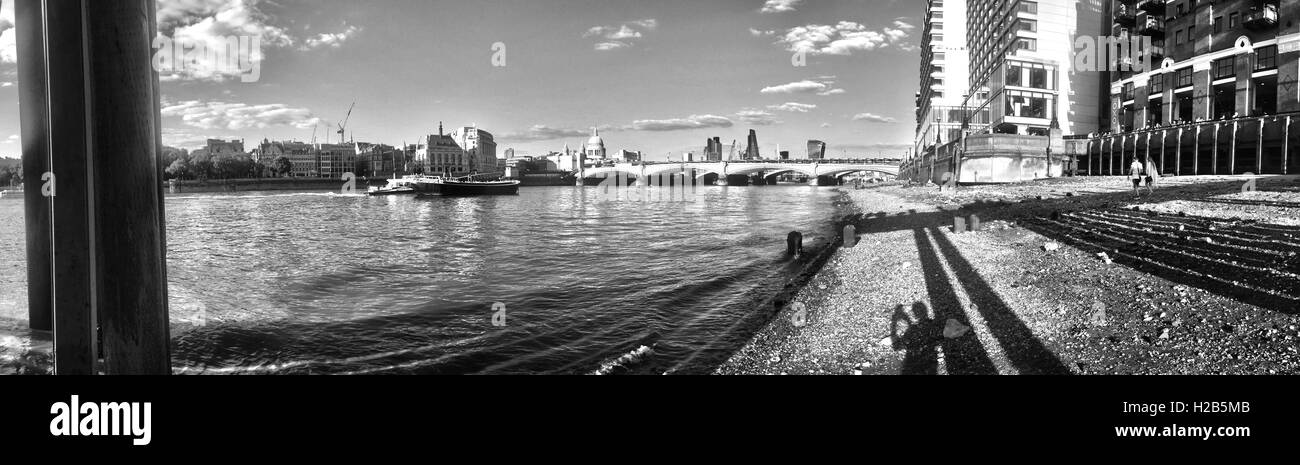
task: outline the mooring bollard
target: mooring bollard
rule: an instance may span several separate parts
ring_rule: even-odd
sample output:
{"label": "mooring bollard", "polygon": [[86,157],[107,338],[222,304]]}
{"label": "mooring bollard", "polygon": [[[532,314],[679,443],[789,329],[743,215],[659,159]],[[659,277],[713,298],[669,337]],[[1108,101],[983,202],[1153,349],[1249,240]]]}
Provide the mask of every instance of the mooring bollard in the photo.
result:
{"label": "mooring bollard", "polygon": [[961,234],[966,232],[966,219],[962,217],[954,217],[954,221],[953,232],[957,234]]}
{"label": "mooring bollard", "polygon": [[844,229],[843,234],[843,246],[847,248],[854,248],[857,242],[856,234],[856,230],[855,226],[851,225],[847,225]]}
{"label": "mooring bollard", "polygon": [[972,232],[977,232],[981,230],[980,216],[972,214],[969,219],[968,229]]}
{"label": "mooring bollard", "polygon": [[801,233],[794,231],[787,236],[787,255],[795,256],[802,253],[803,245],[803,237]]}

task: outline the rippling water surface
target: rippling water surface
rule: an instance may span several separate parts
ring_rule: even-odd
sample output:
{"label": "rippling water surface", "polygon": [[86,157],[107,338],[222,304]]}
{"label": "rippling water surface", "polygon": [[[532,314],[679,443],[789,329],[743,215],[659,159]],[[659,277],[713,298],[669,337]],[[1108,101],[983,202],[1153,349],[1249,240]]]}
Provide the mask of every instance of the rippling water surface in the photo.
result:
{"label": "rippling water surface", "polygon": [[[175,365],[179,373],[279,374],[396,373],[697,373],[706,371],[744,341],[738,328],[758,302],[782,287],[797,267],[783,256],[786,232],[801,229],[811,242],[830,228],[835,190],[800,186],[702,187],[697,201],[608,201],[593,188],[525,187],[519,196],[464,198],[365,197],[320,193],[189,194],[167,198],[168,257]],[[26,317],[21,201],[0,202],[0,319],[11,323]],[[504,306],[505,326],[493,326],[493,316]],[[653,348],[653,353],[635,351],[643,345]]]}

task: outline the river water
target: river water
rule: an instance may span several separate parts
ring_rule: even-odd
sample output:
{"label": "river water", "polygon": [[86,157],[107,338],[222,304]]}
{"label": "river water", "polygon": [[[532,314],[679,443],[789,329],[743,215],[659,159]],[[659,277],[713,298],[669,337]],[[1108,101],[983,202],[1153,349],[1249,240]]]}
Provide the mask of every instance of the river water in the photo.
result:
{"label": "river water", "polygon": [[[595,188],[527,187],[518,196],[462,198],[369,197],[324,193],[187,194],[167,197],[168,270],[175,371],[190,374],[466,374],[705,373],[745,342],[759,304],[785,285],[801,266],[784,256],[786,233],[801,230],[807,243],[830,240],[836,190],[803,186],[756,187],[699,187],[691,197],[603,195]],[[26,315],[22,201],[0,201],[0,321],[14,329]]]}

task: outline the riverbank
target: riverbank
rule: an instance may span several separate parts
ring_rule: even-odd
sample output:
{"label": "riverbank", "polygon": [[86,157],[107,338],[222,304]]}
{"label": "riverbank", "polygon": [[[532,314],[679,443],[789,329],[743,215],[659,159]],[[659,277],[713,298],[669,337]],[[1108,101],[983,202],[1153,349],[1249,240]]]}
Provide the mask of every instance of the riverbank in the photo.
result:
{"label": "riverbank", "polygon": [[[1154,196],[1135,201],[1121,178],[1068,178],[1021,185],[967,187],[950,196],[935,188],[892,185],[848,192],[859,209],[859,246],[838,250],[825,267],[794,299],[807,313],[798,316],[791,305],[714,372],[724,374],[1300,374],[1300,357],[1296,354],[1300,276],[1300,233],[1294,212],[1300,205],[1300,185],[1294,176],[1258,179],[1256,192],[1241,193],[1243,178],[1188,177],[1165,180]],[[973,214],[985,220],[983,232],[953,234],[952,217]]]}
{"label": "riverbank", "polygon": [[[344,187],[344,182],[336,179],[306,178],[262,178],[257,179],[208,180],[204,181],[180,181],[164,185],[164,192],[171,194],[213,193],[229,192],[274,191],[341,191]],[[369,185],[381,186],[385,184],[386,180],[377,178],[369,180],[356,180],[355,189],[359,192],[364,193]]]}

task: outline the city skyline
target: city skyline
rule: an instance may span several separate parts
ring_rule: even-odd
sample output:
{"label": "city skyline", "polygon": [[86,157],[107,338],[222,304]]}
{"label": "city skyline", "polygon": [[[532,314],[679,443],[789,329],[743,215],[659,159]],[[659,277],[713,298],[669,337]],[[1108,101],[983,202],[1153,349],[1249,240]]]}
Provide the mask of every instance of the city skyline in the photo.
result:
{"label": "city skyline", "polygon": [[[477,125],[494,135],[502,151],[510,147],[520,154],[539,155],[583,142],[597,126],[612,150],[640,150],[652,161],[703,150],[706,138],[744,141],[750,128],[759,132],[763,157],[775,157],[777,148],[801,147],[810,139],[827,140],[831,152],[902,154],[912,145],[915,80],[923,2],[756,0],[634,2],[573,0],[553,3],[501,1],[483,2],[421,2],[398,0],[365,3],[332,1],[197,0],[159,3],[160,35],[209,41],[240,35],[259,37],[262,58],[257,82],[242,82],[238,75],[217,73],[163,74],[163,144],[194,150],[208,139],[299,140],[332,141],[353,100],[357,103],[348,125],[348,137],[360,141],[401,145],[435,132],[439,120],[453,126]],[[0,98],[11,109],[0,116],[0,156],[19,156],[16,68],[13,47],[12,2],[2,2],[0,17]],[[793,66],[799,50],[806,66]]]}

